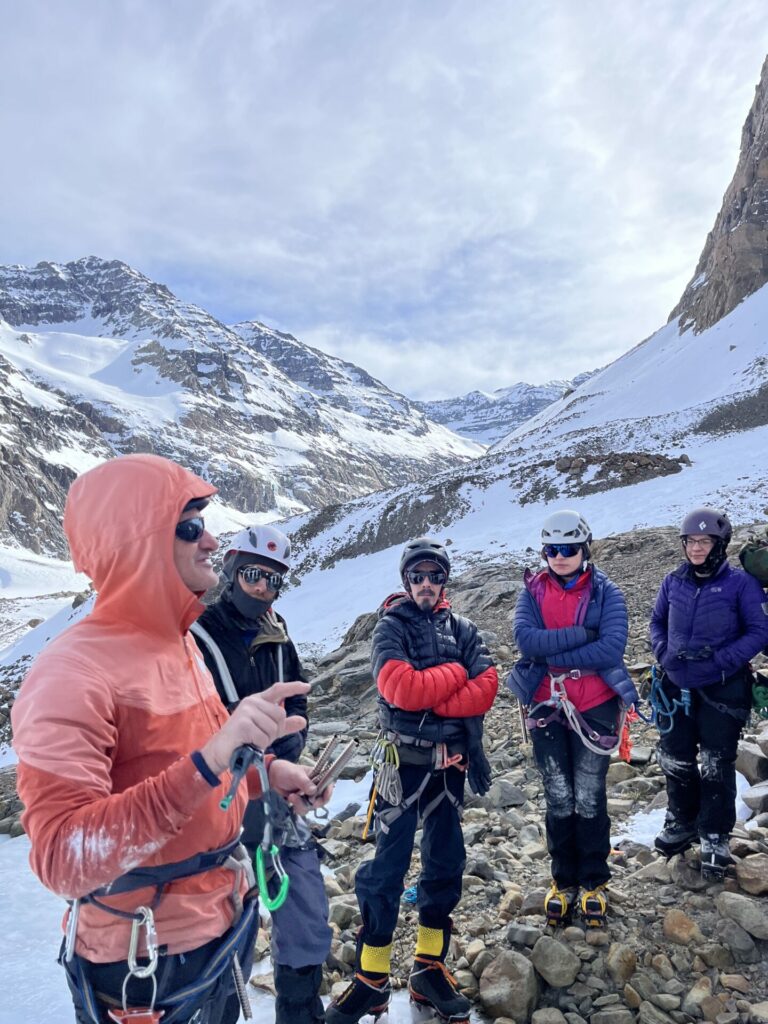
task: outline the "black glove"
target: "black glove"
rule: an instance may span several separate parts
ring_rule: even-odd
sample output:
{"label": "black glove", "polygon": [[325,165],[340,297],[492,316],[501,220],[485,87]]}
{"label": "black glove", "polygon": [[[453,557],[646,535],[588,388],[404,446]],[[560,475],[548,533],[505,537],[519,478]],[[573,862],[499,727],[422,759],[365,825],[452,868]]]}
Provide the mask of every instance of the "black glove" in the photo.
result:
{"label": "black glove", "polygon": [[467,780],[472,792],[479,796],[484,796],[490,788],[492,779],[491,768],[481,745],[472,749],[467,769]]}
{"label": "black glove", "polygon": [[585,627],[586,638],[588,643],[596,642],[599,638],[599,633],[597,630]]}
{"label": "black glove", "polygon": [[713,649],[709,646],[705,646],[700,649],[692,651],[690,650],[685,650],[678,653],[677,658],[683,661],[703,661],[711,659],[713,655]]}

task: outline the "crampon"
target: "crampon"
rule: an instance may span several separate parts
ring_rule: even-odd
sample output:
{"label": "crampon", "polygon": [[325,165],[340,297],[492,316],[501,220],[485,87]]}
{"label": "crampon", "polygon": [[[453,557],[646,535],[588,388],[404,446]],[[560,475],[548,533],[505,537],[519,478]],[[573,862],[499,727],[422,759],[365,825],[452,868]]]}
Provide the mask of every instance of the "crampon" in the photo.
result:
{"label": "crampon", "polygon": [[600,928],[605,926],[607,909],[607,899],[604,885],[600,885],[582,892],[580,900],[580,909],[582,920],[588,928]]}
{"label": "crampon", "polygon": [[577,899],[578,891],[575,887],[560,889],[554,881],[545,897],[544,904],[547,927],[553,929],[559,926],[566,926],[571,922],[574,908]]}
{"label": "crampon", "polygon": [[700,851],[701,857],[701,872],[702,878],[708,881],[718,882],[723,880],[734,865],[734,861],[729,848],[728,835],[708,834],[701,837]]}

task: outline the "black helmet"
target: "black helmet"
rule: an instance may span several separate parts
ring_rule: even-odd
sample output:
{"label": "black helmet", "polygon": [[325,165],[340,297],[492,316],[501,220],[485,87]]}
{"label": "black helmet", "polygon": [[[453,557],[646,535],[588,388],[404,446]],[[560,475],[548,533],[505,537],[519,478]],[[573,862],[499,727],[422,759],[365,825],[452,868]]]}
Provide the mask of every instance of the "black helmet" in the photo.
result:
{"label": "black helmet", "polygon": [[450,575],[450,560],[444,546],[437,540],[427,537],[421,537],[407,543],[401,556],[399,568],[401,578],[405,578],[405,573],[409,565],[423,561],[434,561],[445,571],[446,575]]}
{"label": "black helmet", "polygon": [[711,507],[703,506],[693,510],[685,516],[680,529],[680,536],[684,538],[692,534],[705,534],[722,541],[727,546],[731,539],[732,529],[730,522],[725,514]]}
{"label": "black helmet", "polygon": [[730,522],[725,514],[711,507],[703,506],[693,510],[685,516],[680,529],[680,535],[686,555],[686,559],[690,562],[685,546],[686,537],[693,534],[705,534],[713,538],[714,543],[705,560],[702,564],[694,567],[694,571],[700,575],[714,575],[726,559],[726,551],[732,535],[732,528]]}

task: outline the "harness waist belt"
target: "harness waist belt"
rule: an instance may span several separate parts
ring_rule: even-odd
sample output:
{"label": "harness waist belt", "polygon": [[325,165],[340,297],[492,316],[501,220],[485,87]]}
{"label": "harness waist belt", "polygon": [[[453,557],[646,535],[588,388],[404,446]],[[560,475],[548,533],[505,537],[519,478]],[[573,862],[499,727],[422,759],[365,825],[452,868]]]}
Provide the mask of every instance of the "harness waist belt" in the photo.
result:
{"label": "harness waist belt", "polygon": [[86,898],[111,896],[134,891],[142,888],[162,886],[176,880],[192,876],[224,865],[240,844],[239,837],[227,844],[215,850],[194,855],[184,860],[167,864],[137,868],[119,877],[112,882],[94,891]]}

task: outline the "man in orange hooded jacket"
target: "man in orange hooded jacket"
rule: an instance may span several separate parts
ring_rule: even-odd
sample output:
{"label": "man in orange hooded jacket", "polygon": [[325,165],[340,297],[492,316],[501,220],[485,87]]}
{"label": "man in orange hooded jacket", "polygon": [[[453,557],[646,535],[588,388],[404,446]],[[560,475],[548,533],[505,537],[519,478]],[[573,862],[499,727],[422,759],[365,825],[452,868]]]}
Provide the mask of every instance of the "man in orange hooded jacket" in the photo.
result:
{"label": "man in orange hooded jacket", "polygon": [[[70,901],[66,965],[78,1023],[124,1020],[126,1010],[151,1007],[147,1021],[159,1020],[165,997],[195,982],[190,998],[165,1005],[164,1023],[228,1024],[240,1015],[229,966],[212,983],[206,971],[222,947],[222,936],[247,960],[258,920],[253,901],[242,901],[251,884],[236,845],[247,800],[260,794],[258,775],[253,770],[225,812],[219,807],[232,779],[228,769],[233,752],[244,743],[266,749],[276,738],[306,726],[303,717],[287,718],[280,701],[309,689],[303,682],[286,682],[243,700],[231,718],[223,706],[188,628],[204,608],[199,598],[218,581],[209,559],[217,545],[199,514],[217,488],[172,462],[153,455],[128,455],[105,463],[79,477],[70,488],[63,523],[76,568],[90,576],[98,593],[93,612],[56,638],[35,660],[12,711],[14,744],[19,757],[18,789],[26,808],[22,821],[32,843],[31,867],[49,889]],[[316,791],[303,767],[279,760],[268,763],[269,785],[296,804]]]}

